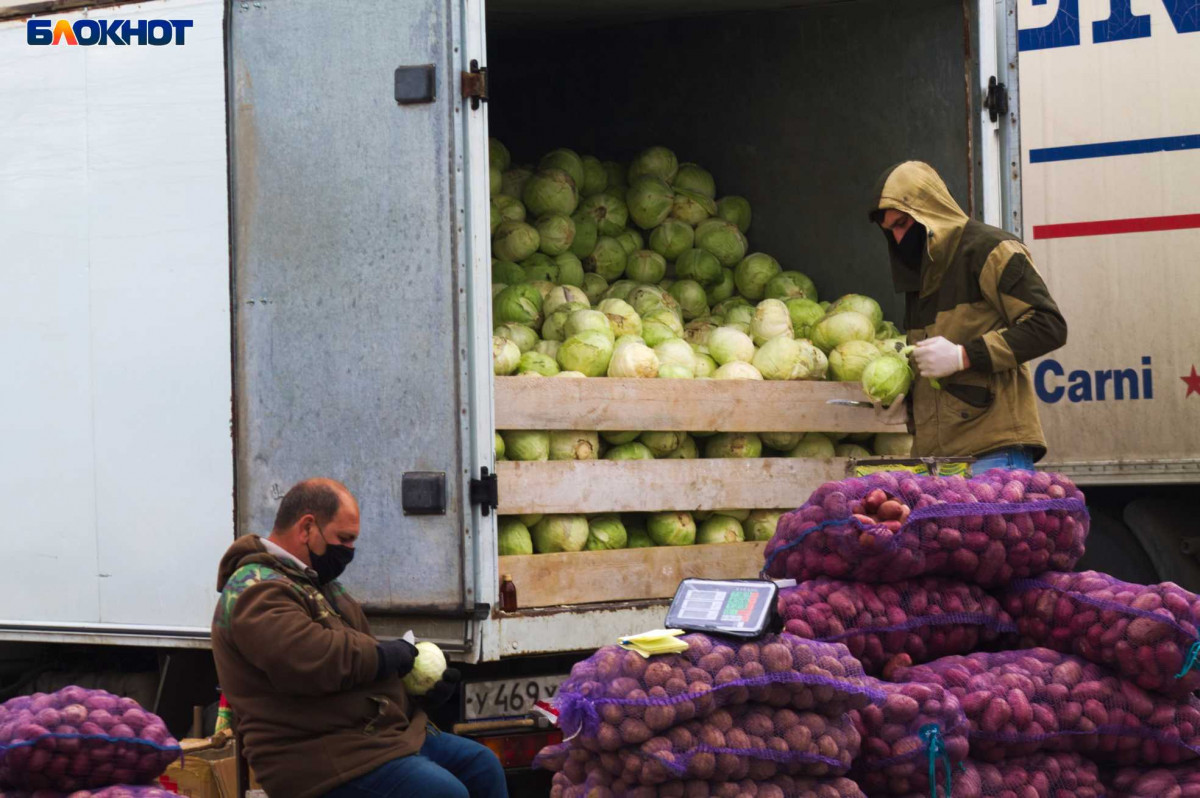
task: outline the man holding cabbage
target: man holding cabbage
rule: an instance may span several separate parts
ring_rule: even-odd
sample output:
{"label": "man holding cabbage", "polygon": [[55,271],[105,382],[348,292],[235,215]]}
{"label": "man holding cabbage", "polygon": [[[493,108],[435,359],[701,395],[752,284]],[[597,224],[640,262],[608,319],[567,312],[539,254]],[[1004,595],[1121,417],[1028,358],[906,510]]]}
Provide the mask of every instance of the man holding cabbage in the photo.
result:
{"label": "man holding cabbage", "polygon": [[272,798],[417,798],[421,796],[504,798],[507,794],[502,766],[489,749],[473,741],[439,731],[428,724],[425,711],[446,702],[455,691],[459,678],[432,644],[373,638],[363,610],[336,580],[353,559],[359,532],[359,505],[344,485],[329,479],[309,479],[291,488],[282,499],[269,538],[249,534],[236,540],[221,560],[218,579],[220,595],[212,627],[213,654],[223,692],[233,710],[252,769]]}
{"label": "man holding cabbage", "polygon": [[1033,264],[1029,251],[1015,235],[969,218],[960,208],[935,170],[924,162],[908,161],[888,169],[877,184],[869,218],[885,231],[896,290],[906,296],[905,325],[917,375],[906,403],[903,396],[881,413],[895,424],[907,419],[914,433],[913,456],[974,456],[976,472],[996,467],[1029,469],[1047,452],[1027,362],[1061,347],[1067,339],[1067,324]]}

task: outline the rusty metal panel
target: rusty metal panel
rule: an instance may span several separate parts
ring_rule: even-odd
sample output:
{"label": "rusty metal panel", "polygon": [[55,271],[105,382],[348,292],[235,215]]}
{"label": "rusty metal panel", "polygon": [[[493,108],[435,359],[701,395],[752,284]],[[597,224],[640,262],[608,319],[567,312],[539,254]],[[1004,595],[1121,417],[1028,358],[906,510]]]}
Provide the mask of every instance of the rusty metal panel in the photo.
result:
{"label": "rusty metal panel", "polygon": [[[458,247],[461,170],[457,12],[444,0],[364,0],[351,5],[314,0],[233,2],[230,18],[230,113],[233,189],[238,533],[267,532],[282,494],[298,479],[319,475],[342,479],[361,501],[362,533],[356,559],[343,581],[369,609],[453,612],[468,603],[464,562],[466,474],[462,452],[469,413],[462,384],[467,372],[465,269]],[[404,516],[399,488],[405,471],[433,471],[447,474],[445,515]],[[434,64],[435,101],[401,105],[394,99],[397,67]]]}

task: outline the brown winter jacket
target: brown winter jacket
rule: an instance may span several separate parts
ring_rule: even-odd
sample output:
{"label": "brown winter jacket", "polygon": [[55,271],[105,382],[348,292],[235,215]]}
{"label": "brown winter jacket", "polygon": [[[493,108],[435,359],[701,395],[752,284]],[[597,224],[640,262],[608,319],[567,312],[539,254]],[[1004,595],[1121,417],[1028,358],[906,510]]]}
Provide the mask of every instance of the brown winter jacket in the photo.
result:
{"label": "brown winter jacket", "polygon": [[910,344],[937,335],[964,346],[970,365],[966,370],[940,380],[942,390],[935,390],[928,379],[917,378],[911,390],[910,409],[914,433],[913,456],[973,456],[1012,446],[1027,446],[1036,461],[1047,451],[1027,362],[1061,347],[1066,342],[1067,326],[1022,242],[1006,231],[969,219],[954,200],[939,175],[927,164],[911,160],[888,169],[878,183],[870,216],[876,220],[883,209],[897,209],[910,215],[927,229],[926,248],[919,271],[900,262],[892,233],[886,232],[896,290],[906,294],[906,327]]}
{"label": "brown winter jacket", "polygon": [[236,540],[220,562],[217,586],[221,593],[212,624],[213,653],[221,687],[235,714],[251,766],[270,798],[315,798],[392,760],[418,751],[424,743],[426,720],[422,711],[412,708],[400,678],[393,673],[377,680],[377,641],[372,637],[363,610],[335,581],[319,589],[314,572],[268,553],[259,537],[251,535]]}

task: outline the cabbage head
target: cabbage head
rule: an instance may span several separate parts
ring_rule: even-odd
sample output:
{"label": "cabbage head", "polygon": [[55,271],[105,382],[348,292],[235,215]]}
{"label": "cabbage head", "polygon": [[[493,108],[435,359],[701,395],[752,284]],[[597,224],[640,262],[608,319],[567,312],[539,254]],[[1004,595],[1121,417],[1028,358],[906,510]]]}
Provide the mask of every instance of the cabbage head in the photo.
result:
{"label": "cabbage head", "polygon": [[735,362],[751,363],[755,353],[755,349],[752,339],[745,333],[727,326],[723,326],[713,330],[709,336],[707,346],[712,357],[721,366]]}
{"label": "cabbage head", "polygon": [[556,354],[557,363],[563,370],[579,372],[589,377],[598,377],[606,375],[614,350],[614,343],[611,332],[595,329],[585,329],[565,339]]}
{"label": "cabbage head", "polygon": [[527,555],[533,554],[532,538],[529,530],[517,517],[501,517],[498,522],[498,547],[500,556]]}
{"label": "cabbage head", "polygon": [[714,514],[699,524],[696,535],[696,544],[701,545],[743,542],[745,538],[742,525],[737,519],[721,514]]}
{"label": "cabbage head", "polygon": [[811,328],[811,339],[826,355],[839,345],[851,340],[874,341],[874,324],[866,316],[854,311],[843,311],[829,314]]}
{"label": "cabbage head", "polygon": [[662,512],[649,514],[647,518],[647,531],[652,541],[658,546],[673,545],[691,545],[695,542],[696,528],[695,522],[691,514],[687,512]]}
{"label": "cabbage head", "polygon": [[589,534],[585,549],[589,551],[611,550],[624,548],[627,543],[627,533],[618,515],[597,515],[589,520]]}
{"label": "cabbage head", "polygon": [[856,340],[843,343],[833,349],[828,355],[830,378],[835,381],[852,382],[860,381],[864,370],[868,363],[881,355],[880,351],[873,342]]}
{"label": "cabbage head", "polygon": [[587,518],[582,515],[545,515],[536,523],[531,530],[535,551],[539,553],[573,552],[582,550],[586,544],[589,532]]}
{"label": "cabbage head", "polygon": [[416,644],[417,653],[411,670],[402,680],[408,694],[415,696],[422,696],[428,693],[441,679],[447,669],[447,664],[444,654],[435,644],[427,641],[421,641]]}

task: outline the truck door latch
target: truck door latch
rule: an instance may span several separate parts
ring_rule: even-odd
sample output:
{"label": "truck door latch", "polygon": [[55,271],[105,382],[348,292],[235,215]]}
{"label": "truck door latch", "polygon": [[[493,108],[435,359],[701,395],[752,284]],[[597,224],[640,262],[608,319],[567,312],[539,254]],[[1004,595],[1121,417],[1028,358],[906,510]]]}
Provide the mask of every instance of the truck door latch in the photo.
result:
{"label": "truck door latch", "polygon": [[984,108],[988,110],[991,121],[995,122],[1002,116],[1007,114],[1009,110],[1009,100],[1006,85],[997,81],[996,76],[991,76],[989,80],[987,93],[983,102]]}
{"label": "truck door latch", "polygon": [[480,478],[472,478],[469,482],[469,499],[472,505],[481,505],[481,512],[483,516],[488,516],[491,510],[498,508],[498,487],[497,476],[489,472],[488,467],[482,467]]}
{"label": "truck door latch", "polygon": [[470,70],[462,72],[462,83],[461,90],[463,99],[470,99],[472,109],[479,109],[480,103],[488,101],[488,68],[480,66],[475,58],[470,63]]}

